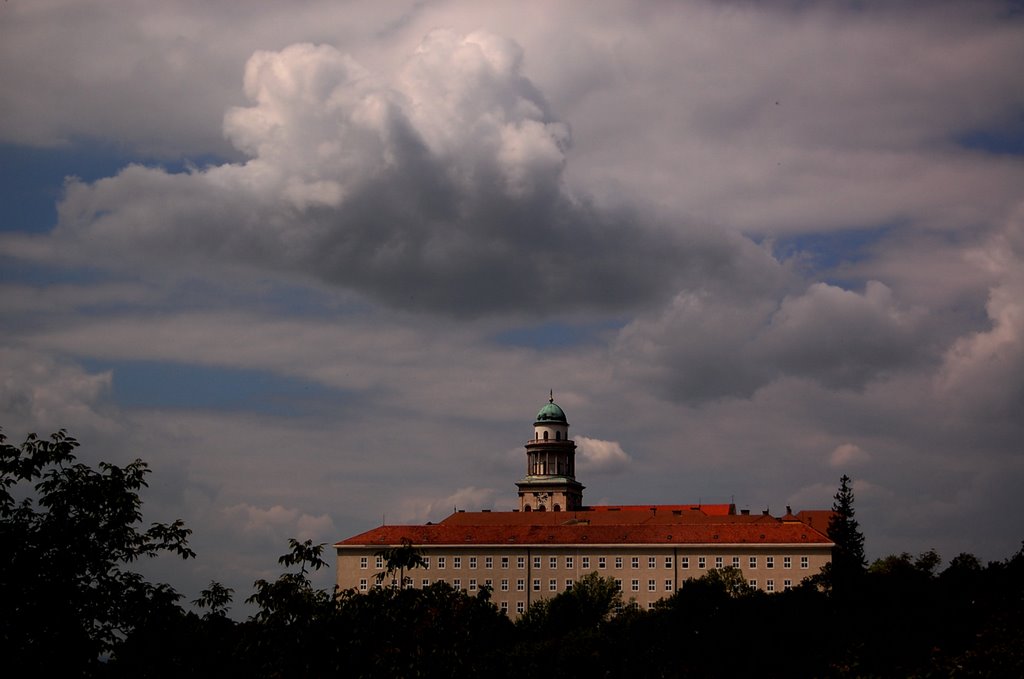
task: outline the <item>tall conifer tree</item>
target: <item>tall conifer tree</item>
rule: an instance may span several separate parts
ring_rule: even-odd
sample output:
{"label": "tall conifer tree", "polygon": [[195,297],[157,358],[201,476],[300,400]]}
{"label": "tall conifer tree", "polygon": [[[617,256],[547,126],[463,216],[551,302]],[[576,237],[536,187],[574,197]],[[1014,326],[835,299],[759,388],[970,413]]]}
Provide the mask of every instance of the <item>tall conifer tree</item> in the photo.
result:
{"label": "tall conifer tree", "polygon": [[864,537],[854,516],[854,496],[851,479],[845,474],[841,477],[839,489],[834,497],[833,513],[829,521],[827,532],[834,543],[830,573],[833,587],[842,590],[848,589],[865,571],[867,564],[864,551]]}

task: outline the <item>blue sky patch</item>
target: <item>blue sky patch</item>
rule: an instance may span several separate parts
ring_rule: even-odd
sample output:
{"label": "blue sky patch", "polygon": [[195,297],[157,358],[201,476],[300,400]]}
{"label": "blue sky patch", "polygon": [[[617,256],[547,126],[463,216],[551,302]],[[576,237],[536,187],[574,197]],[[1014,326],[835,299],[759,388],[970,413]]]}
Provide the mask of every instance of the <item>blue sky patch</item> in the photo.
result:
{"label": "blue sky patch", "polygon": [[345,392],[297,378],[279,376],[265,371],[213,367],[158,361],[105,361],[90,359],[82,362],[90,372],[113,371],[113,399],[118,406],[126,409],[143,408],[236,411],[282,416],[303,416],[319,411],[326,405],[336,406],[347,396]]}
{"label": "blue sky patch", "polygon": [[75,176],[87,182],[116,175],[121,169],[133,162],[163,167],[170,172],[181,172],[191,163],[200,167],[220,161],[214,156],[178,160],[150,159],[129,154],[125,149],[111,144],[78,143],[59,147],[43,148],[0,143],[0,203],[5,207],[0,231],[42,233],[48,232],[55,226],[57,218],[56,205],[61,198],[66,177]]}
{"label": "blue sky patch", "polygon": [[621,319],[587,324],[572,325],[554,321],[538,325],[506,330],[494,336],[494,341],[501,345],[526,347],[536,349],[557,349],[599,342],[606,332],[620,328],[625,324]]}

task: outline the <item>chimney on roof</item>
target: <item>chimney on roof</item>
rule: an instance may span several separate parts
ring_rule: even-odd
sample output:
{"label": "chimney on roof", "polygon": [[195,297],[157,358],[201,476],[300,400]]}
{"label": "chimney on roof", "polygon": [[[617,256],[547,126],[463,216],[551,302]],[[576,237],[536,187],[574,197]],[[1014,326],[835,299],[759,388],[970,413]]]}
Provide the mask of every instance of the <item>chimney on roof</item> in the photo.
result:
{"label": "chimney on roof", "polygon": [[746,516],[750,514],[750,510],[748,509],[741,509],[740,511],[741,515],[742,515]]}
{"label": "chimney on roof", "polygon": [[786,505],[786,513],[787,515],[791,515],[792,514],[791,507],[790,505]]}
{"label": "chimney on roof", "polygon": [[766,508],[762,513],[763,516],[769,516],[769,509]]}

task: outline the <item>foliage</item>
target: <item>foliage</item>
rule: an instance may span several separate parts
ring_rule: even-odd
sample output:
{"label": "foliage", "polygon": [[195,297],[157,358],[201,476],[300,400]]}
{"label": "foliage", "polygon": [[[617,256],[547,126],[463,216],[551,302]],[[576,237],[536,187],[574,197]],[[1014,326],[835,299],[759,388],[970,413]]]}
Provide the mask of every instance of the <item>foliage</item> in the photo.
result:
{"label": "foliage", "polygon": [[[859,575],[830,591],[811,583],[773,594],[751,589],[738,568],[712,569],[699,579],[691,579],[648,612],[625,606],[614,580],[592,572],[580,577],[572,589],[533,604],[515,624],[491,602],[487,588],[474,596],[441,582],[422,588],[377,587],[365,593],[316,590],[308,575],[326,566],[322,544],[291,539],[279,562],[286,570],[274,580],[257,580],[250,601],[258,610],[242,624],[227,617],[234,592],[214,581],[193,601],[202,614],[183,611],[172,588],[148,583],[125,567],[137,558],[168,551],[188,558],[187,530],[179,523],[140,529],[139,487],[144,487],[145,465],[87,467],[73,462],[74,439],[61,432],[43,442],[31,436],[19,449],[0,441],[0,528],[11,549],[2,554],[0,629],[12,677],[33,673],[135,677],[223,676],[228,677],[517,677],[541,673],[559,676],[736,676],[746,674],[794,677],[1024,676],[1024,548],[1009,559],[984,565],[971,554],[958,554],[944,570],[937,551],[888,555],[866,567],[856,558],[864,543],[852,514],[852,494],[845,476],[835,502],[854,538],[844,543]],[[384,577],[423,565],[411,543],[380,553],[389,563]]]}
{"label": "foliage", "polygon": [[96,667],[101,656],[115,652],[126,636],[174,607],[179,595],[167,585],[150,583],[127,567],[133,562],[167,552],[186,559],[195,556],[187,542],[190,532],[180,520],[169,524],[155,523],[142,530],[140,489],[146,486],[147,465],[138,459],[124,467],[101,462],[96,469],[74,461],[78,442],[61,430],[45,440],[30,434],[19,447],[8,444],[0,431],[0,540],[5,546],[0,561],[0,639],[15,676],[34,670],[71,667],[76,674]]}
{"label": "foliage", "polygon": [[845,473],[840,480],[840,486],[835,496],[827,531],[828,535],[835,545],[832,551],[832,561],[823,571],[823,584],[839,596],[853,595],[867,566],[864,548],[865,539],[854,516],[854,496],[851,479]]}
{"label": "foliage", "polygon": [[421,554],[412,544],[408,538],[402,538],[400,546],[375,552],[375,556],[382,557],[385,565],[385,570],[378,573],[376,579],[378,583],[382,583],[385,579],[392,578],[397,573],[399,577],[396,584],[405,588],[410,582],[405,575],[406,570],[426,567],[426,563]]}
{"label": "foliage", "polygon": [[573,588],[564,591],[549,599],[541,599],[533,602],[516,623],[519,628],[534,636],[548,638],[576,630],[594,630],[610,619],[615,609],[622,607],[622,597],[613,577],[603,577],[595,571],[586,574],[575,582]]}

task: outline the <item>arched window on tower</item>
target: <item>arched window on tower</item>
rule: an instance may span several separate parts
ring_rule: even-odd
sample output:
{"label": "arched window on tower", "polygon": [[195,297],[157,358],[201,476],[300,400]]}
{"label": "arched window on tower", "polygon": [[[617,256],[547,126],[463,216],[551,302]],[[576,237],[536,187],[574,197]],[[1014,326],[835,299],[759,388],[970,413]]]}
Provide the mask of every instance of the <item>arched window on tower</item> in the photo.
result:
{"label": "arched window on tower", "polygon": [[556,440],[561,440],[561,433],[560,431],[556,431]]}
{"label": "arched window on tower", "polygon": [[549,432],[545,430],[543,433],[543,440],[548,440],[548,436]]}

